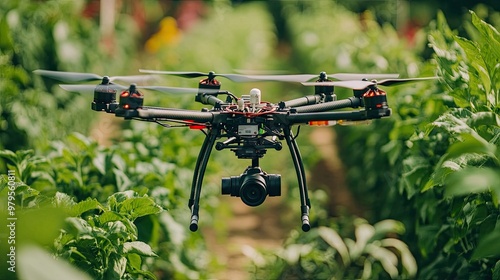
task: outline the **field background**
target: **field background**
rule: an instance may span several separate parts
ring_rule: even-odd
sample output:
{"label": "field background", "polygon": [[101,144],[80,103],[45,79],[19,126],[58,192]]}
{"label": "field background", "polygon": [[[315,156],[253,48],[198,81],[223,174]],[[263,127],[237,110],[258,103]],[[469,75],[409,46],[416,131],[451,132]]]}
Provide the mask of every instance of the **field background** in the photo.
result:
{"label": "field background", "polygon": [[[456,1],[452,4],[430,1],[179,1],[4,1],[0,5],[0,224],[0,279],[412,279],[500,279],[500,138],[500,7],[496,1]],[[304,234],[300,229],[300,207],[293,165],[286,151],[269,151],[261,162],[265,172],[282,174],[283,196],[269,199],[257,208],[246,207],[239,199],[220,196],[220,178],[240,174],[248,164],[227,151],[213,152],[203,187],[200,230],[194,234],[188,230],[190,212],[187,205],[193,169],[204,134],[186,129],[167,129],[151,123],[127,121],[89,110],[92,95],[62,91],[57,82],[32,74],[35,69],[96,73],[100,75],[136,75],[140,69],[231,72],[240,71],[300,73],[399,73],[401,77],[438,76],[436,81],[386,88],[393,116],[361,126],[302,127],[298,138],[310,188],[312,230]],[[265,101],[275,102],[311,94],[310,89],[294,83],[236,83],[220,78],[224,88],[240,96],[256,86],[262,90]],[[145,92],[145,104],[190,109],[201,109],[192,96]],[[198,80],[164,77],[155,84],[196,88]],[[8,240],[15,240],[16,273],[9,271],[10,250]],[[8,216],[17,218],[14,234],[8,230]],[[336,88],[338,98],[349,97],[353,92]],[[16,190],[9,189],[9,174],[15,174]]]}

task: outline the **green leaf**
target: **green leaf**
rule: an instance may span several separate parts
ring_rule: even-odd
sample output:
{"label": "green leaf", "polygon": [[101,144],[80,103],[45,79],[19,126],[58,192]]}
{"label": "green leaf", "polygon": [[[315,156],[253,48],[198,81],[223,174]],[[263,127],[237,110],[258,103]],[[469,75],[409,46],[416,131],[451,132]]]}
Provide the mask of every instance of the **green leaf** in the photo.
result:
{"label": "green leaf", "polygon": [[139,241],[133,241],[131,242],[125,242],[123,245],[123,253],[126,254],[132,254],[130,253],[141,255],[139,256],[153,257],[157,257],[156,253],[154,253],[151,247],[147,244],[143,242]]}
{"label": "green leaf", "polygon": [[[469,167],[454,173],[449,176],[446,181],[445,196],[452,196],[467,195],[473,193],[477,193],[489,191],[493,191],[496,195],[496,199],[500,199],[500,173],[498,169],[488,168]],[[500,201],[496,202],[500,204]]]}
{"label": "green leaf", "polygon": [[44,280],[61,279],[84,280],[91,280],[92,278],[83,272],[61,259],[55,259],[52,254],[38,247],[32,246],[24,246],[19,249],[19,261],[17,262],[19,267],[19,276],[23,279],[33,279]]}
{"label": "green leaf", "polygon": [[94,198],[87,198],[87,199],[76,204],[71,206],[69,210],[69,214],[72,216],[80,216],[85,212],[95,209],[102,209],[102,205]]}
{"label": "green leaf", "polygon": [[369,244],[368,243],[374,235],[375,233],[375,228],[364,220],[358,218],[357,223],[355,230],[355,235],[356,239],[355,244],[353,250],[351,250],[351,258],[353,259],[357,259],[363,252]]}
{"label": "green leaf", "polygon": [[154,200],[148,197],[137,197],[135,198],[131,198],[124,201],[120,206],[120,213],[127,214],[130,216],[131,220],[135,220],[136,218],[148,215],[160,213],[163,210],[162,207],[155,203]]}
{"label": "green leaf", "polygon": [[431,167],[427,159],[421,156],[413,156],[403,159],[403,169],[402,178],[400,184],[400,193],[403,193],[404,189],[407,193],[407,197],[410,198],[414,196],[419,190],[418,187],[423,184],[422,180],[428,177]]}
{"label": "green leaf", "polygon": [[4,16],[0,19],[0,49],[5,50],[12,50],[13,48],[13,42],[8,22],[7,23],[7,18],[8,17]]}
{"label": "green leaf", "polygon": [[114,252],[109,255],[109,264],[107,272],[106,270],[105,278],[108,279],[122,279],[123,276],[126,270],[127,264],[127,258],[117,253]]}
{"label": "green leaf", "polygon": [[107,211],[97,217],[97,219],[100,225],[102,225],[109,222],[118,221],[124,219],[123,215],[120,214],[113,211]]}
{"label": "green leaf", "polygon": [[88,138],[80,133],[75,132],[75,133],[70,134],[67,138],[68,141],[76,146],[78,150],[83,150],[83,151],[87,150],[92,143],[89,138]]}
{"label": "green leaf", "polygon": [[132,267],[134,271],[136,270],[140,270],[142,265],[142,260],[141,256],[135,253],[128,253],[126,257],[127,257],[128,261],[128,264]]}
{"label": "green leaf", "polygon": [[98,153],[93,159],[92,162],[93,164],[100,173],[101,175],[105,175],[107,171],[106,167],[108,166],[107,163],[110,163],[106,160],[109,158],[106,154],[102,153]]}
{"label": "green leaf", "polygon": [[393,238],[387,238],[380,241],[382,246],[385,247],[392,247],[398,250],[401,257],[401,262],[403,267],[406,271],[410,277],[414,277],[416,275],[418,267],[415,259],[408,247],[405,243],[400,240]]}
{"label": "green leaf", "polygon": [[496,263],[494,269],[493,267],[492,279],[500,279],[500,261],[499,259]]}
{"label": "green leaf", "polygon": [[443,185],[448,175],[452,173],[461,169],[460,165],[457,164],[457,163],[450,160],[445,160],[442,164],[440,163],[437,164],[436,169],[431,175],[429,179],[422,189],[422,193],[432,188],[437,185]]}
{"label": "green leaf", "polygon": [[374,236],[373,236],[371,240],[375,240],[386,236],[389,234],[404,234],[405,230],[405,227],[403,223],[399,221],[390,219],[386,219],[379,222],[373,225],[375,230]]}
{"label": "green leaf", "polygon": [[474,127],[476,128],[483,125],[496,127],[500,126],[500,115],[496,114],[497,113],[484,111],[482,112],[475,112],[467,121],[470,127]]}
{"label": "green leaf", "polygon": [[127,191],[116,192],[109,197],[107,202],[110,209],[114,211],[118,211],[119,208],[123,202],[127,200],[132,198],[137,197],[137,193],[135,191],[131,190],[127,190]]}
{"label": "green leaf", "polygon": [[[488,73],[487,65],[486,65],[478,47],[477,43],[467,39],[457,36],[455,39],[458,44],[463,48],[466,54],[470,64],[473,68],[469,69],[468,73],[469,77],[469,85],[467,90],[471,96],[470,98],[472,99],[472,97],[477,98],[473,105],[477,105],[479,100],[484,104],[487,99],[485,93],[490,91],[491,85],[490,77]],[[481,88],[478,86],[481,85]]]}
{"label": "green leaf", "polygon": [[130,235],[129,234],[128,230],[124,223],[120,221],[115,221],[113,222],[109,222],[102,228],[107,231],[106,232],[108,237],[112,235],[115,240],[118,239],[128,239]]}
{"label": "green leaf", "polygon": [[344,242],[338,233],[334,230],[330,228],[326,227],[320,227],[318,230],[319,236],[329,245],[337,251],[340,255],[342,259],[344,265],[347,267],[350,263],[351,262],[348,249]]}
{"label": "green leaf", "polygon": [[39,208],[19,211],[18,215],[19,215],[16,229],[17,233],[16,237],[24,243],[25,242],[35,243],[46,246],[49,246],[53,244],[54,240],[59,234],[61,229],[65,223],[65,219],[67,215],[63,209],[51,207],[43,207]]}
{"label": "green leaf", "polygon": [[490,74],[493,73],[493,70],[500,61],[500,34],[494,27],[480,19],[474,12],[471,12],[473,26],[474,25],[480,33],[483,39],[480,43],[480,49],[481,53],[484,57],[485,62],[487,62],[488,69]]}
{"label": "green leaf", "polygon": [[498,228],[481,239],[480,238],[479,243],[472,256],[472,260],[477,260],[483,258],[487,258],[496,257],[500,256],[500,231]]}
{"label": "green leaf", "polygon": [[1,150],[0,153],[0,157],[5,159],[11,163],[11,164],[16,165],[17,165],[18,159],[17,155],[13,152],[9,150]]}
{"label": "green leaf", "polygon": [[392,251],[382,247],[371,244],[367,244],[365,250],[368,254],[381,263],[382,266],[386,272],[390,275],[392,279],[396,278],[398,275],[398,271],[397,267],[398,263],[398,259],[396,255]]}
{"label": "green leaf", "polygon": [[470,153],[483,154],[498,160],[495,154],[496,150],[496,146],[490,143],[476,133],[465,133],[461,135],[463,140],[461,142],[457,142],[451,145],[448,149],[445,158],[449,159],[450,158],[454,158]]}
{"label": "green leaf", "polygon": [[70,207],[76,204],[76,203],[74,200],[74,198],[65,193],[60,192],[56,192],[55,197],[54,195],[53,201],[54,205],[58,207]]}
{"label": "green leaf", "polygon": [[314,246],[311,244],[290,244],[283,250],[279,252],[278,253],[281,258],[285,260],[288,264],[293,265],[297,264],[302,256],[309,254],[313,249],[314,251]]}
{"label": "green leaf", "polygon": [[91,234],[92,230],[92,228],[89,224],[88,222],[81,218],[75,217],[70,217],[66,219],[66,230],[71,234],[77,237],[78,236],[86,234]]}
{"label": "green leaf", "polygon": [[128,189],[129,189],[132,184],[132,182],[125,172],[119,169],[113,169],[113,172],[115,176],[117,187],[119,191],[124,191]]}
{"label": "green leaf", "polygon": [[138,277],[141,276],[145,278],[143,279],[148,279],[155,280],[158,278],[152,272],[144,270],[135,270],[130,273],[131,274],[134,276],[136,276],[136,279],[140,279],[142,277]]}
{"label": "green leaf", "polygon": [[16,195],[20,197],[21,197],[21,204],[23,205],[25,200],[26,200],[29,198],[41,198],[40,193],[39,191],[24,184],[23,184],[16,186]]}

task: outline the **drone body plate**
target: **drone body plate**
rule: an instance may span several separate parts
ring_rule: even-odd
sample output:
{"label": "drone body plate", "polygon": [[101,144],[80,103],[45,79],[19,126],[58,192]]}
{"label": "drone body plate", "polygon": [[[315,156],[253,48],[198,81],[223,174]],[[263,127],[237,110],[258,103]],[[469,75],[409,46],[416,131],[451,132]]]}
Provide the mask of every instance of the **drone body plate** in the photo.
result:
{"label": "drone body plate", "polygon": [[255,125],[251,124],[249,125],[239,125],[238,128],[238,135],[243,136],[254,136],[258,135],[258,125]]}

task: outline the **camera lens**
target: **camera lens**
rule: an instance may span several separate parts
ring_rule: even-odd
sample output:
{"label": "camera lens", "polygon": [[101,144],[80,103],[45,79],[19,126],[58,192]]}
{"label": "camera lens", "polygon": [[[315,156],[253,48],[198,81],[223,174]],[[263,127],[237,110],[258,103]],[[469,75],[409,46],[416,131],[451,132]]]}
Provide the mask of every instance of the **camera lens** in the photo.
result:
{"label": "camera lens", "polygon": [[239,185],[240,177],[238,176],[233,176],[229,177],[226,177],[222,178],[222,186],[221,191],[222,195],[225,195],[238,196],[239,192]]}
{"label": "camera lens", "polygon": [[240,191],[240,196],[242,201],[249,206],[257,206],[263,203],[267,195],[266,184],[265,178],[260,174],[253,174],[247,176],[244,180],[241,186]]}
{"label": "camera lens", "polygon": [[227,195],[231,194],[231,186],[232,186],[231,182],[231,178],[229,177],[224,177],[223,179],[222,177],[221,190],[221,194],[223,195]]}
{"label": "camera lens", "polygon": [[267,187],[268,195],[271,196],[280,196],[281,194],[281,176],[278,174],[268,174],[267,177]]}

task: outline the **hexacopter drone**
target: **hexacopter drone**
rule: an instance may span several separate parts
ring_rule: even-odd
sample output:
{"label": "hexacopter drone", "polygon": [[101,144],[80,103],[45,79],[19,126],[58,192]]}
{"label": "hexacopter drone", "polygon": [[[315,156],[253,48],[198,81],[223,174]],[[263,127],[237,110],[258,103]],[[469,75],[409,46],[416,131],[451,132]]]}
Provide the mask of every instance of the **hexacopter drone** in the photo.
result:
{"label": "hexacopter drone", "polygon": [[[381,118],[391,116],[391,111],[387,103],[386,92],[378,88],[378,85],[387,86],[434,78],[397,79],[398,74],[338,74],[328,75],[338,80],[332,82],[323,71],[318,75],[303,74],[293,75],[256,75],[222,74],[195,72],[181,72],[142,70],[140,72],[152,74],[164,74],[190,78],[206,77],[199,82],[198,88],[181,88],[158,86],[138,86],[134,83],[127,87],[111,82],[115,80],[136,82],[153,77],[149,75],[108,77],[89,73],[64,72],[44,70],[34,70],[36,74],[65,82],[78,82],[96,80],[102,80],[99,85],[59,85],[65,90],[78,92],[92,90],[94,94],[91,109],[97,111],[104,111],[124,118],[158,123],[166,127],[186,126],[192,129],[201,130],[206,136],[201,148],[195,167],[188,206],[191,211],[190,231],[198,230],[200,199],[202,183],[209,158],[214,146],[216,150],[231,149],[239,159],[250,159],[251,163],[241,175],[222,178],[222,194],[238,197],[249,206],[257,206],[263,203],[267,196],[281,196],[281,175],[265,173],[259,166],[259,161],[266,153],[267,149],[282,150],[282,139],[288,146],[297,176],[300,195],[302,231],[310,231],[309,212],[311,207],[306,185],[305,172],[296,139],[300,125],[295,136],[291,126],[303,124],[321,125]],[[237,82],[277,81],[296,82],[315,87],[315,94],[286,101],[282,101],[276,104],[262,101],[260,89],[253,88],[249,94],[238,97],[228,91],[221,90],[221,83],[215,79],[216,75]],[[144,97],[139,88],[172,93],[196,93],[195,101],[213,107],[201,111],[144,106]],[[353,96],[338,101],[333,91],[335,86],[353,89]],[[352,108],[357,110],[337,111],[344,108]],[[226,96],[225,100],[219,99],[219,95]],[[370,79],[385,79],[378,82]],[[119,92],[119,102],[115,99]]]}

